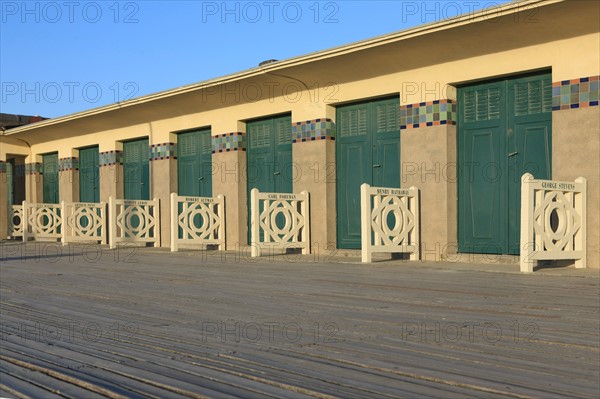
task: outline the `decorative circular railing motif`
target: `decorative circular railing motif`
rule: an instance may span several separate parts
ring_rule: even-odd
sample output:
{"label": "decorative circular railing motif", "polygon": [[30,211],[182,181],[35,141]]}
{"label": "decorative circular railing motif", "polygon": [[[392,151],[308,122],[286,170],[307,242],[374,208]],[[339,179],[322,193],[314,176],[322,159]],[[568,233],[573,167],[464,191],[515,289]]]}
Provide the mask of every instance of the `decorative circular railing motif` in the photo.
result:
{"label": "decorative circular railing motif", "polygon": [[136,238],[140,239],[145,238],[151,238],[153,229],[156,223],[156,219],[150,210],[150,205],[118,205],[117,208],[116,224],[120,232],[118,232],[119,236],[129,238]]}
{"label": "decorative circular railing motif", "polygon": [[214,204],[207,204],[200,202],[194,202],[192,203],[184,203],[183,208],[178,217],[178,226],[182,229],[183,239],[214,239],[218,238],[218,232],[220,225],[220,217],[215,213]]}
{"label": "decorative circular railing motif", "polygon": [[[304,218],[298,210],[297,205],[298,201],[276,200],[264,200],[264,208],[260,215],[260,226],[264,234],[264,241],[269,242],[275,242],[284,243],[301,234],[301,230],[304,226]],[[283,220],[285,223],[278,223]]]}
{"label": "decorative circular railing motif", "polygon": [[[380,201],[377,201],[371,213],[371,226],[373,230],[383,242],[383,245],[398,245],[408,240],[410,234],[414,228],[415,224],[414,216],[399,196],[381,196]],[[394,226],[389,226],[389,218],[390,214],[394,216]]]}
{"label": "decorative circular railing motif", "polygon": [[27,223],[31,230],[31,234],[35,237],[43,237],[60,238],[61,234],[62,218],[60,205],[49,204],[39,205],[31,205],[27,204],[25,212],[27,212]]}
{"label": "decorative circular railing motif", "polygon": [[14,237],[18,237],[23,235],[24,218],[23,213],[23,205],[13,205],[9,210],[9,215],[8,219],[9,223],[9,236]]}
{"label": "decorative circular railing motif", "polygon": [[75,205],[73,207],[73,213],[67,217],[67,224],[70,229],[73,236],[80,237],[84,237],[97,238],[104,222],[100,215],[100,207],[79,206]]}
{"label": "decorative circular railing motif", "polygon": [[561,251],[567,249],[573,245],[573,237],[579,230],[581,226],[581,216],[570,199],[562,191],[548,191],[543,196],[543,200],[536,204],[534,211],[534,231],[541,241],[538,245],[549,251]]}

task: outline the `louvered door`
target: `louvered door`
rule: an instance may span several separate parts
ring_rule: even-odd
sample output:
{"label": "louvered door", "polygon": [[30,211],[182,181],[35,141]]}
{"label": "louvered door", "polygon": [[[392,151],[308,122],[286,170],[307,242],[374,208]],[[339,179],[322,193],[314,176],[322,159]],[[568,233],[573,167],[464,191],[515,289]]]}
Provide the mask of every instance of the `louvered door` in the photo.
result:
{"label": "louvered door", "polygon": [[523,173],[532,172],[538,178],[550,178],[551,164],[551,75],[537,75],[514,79],[506,79],[460,88],[459,93],[458,159],[459,163],[458,192],[458,207],[459,251],[464,252],[499,254],[519,254],[520,208],[520,178]]}
{"label": "louvered door", "polygon": [[80,197],[80,201],[83,202],[95,203],[99,202],[99,148],[96,146],[79,150],[79,175]]}
{"label": "louvered door", "polygon": [[396,98],[343,106],[337,109],[336,123],[338,131],[336,143],[337,173],[337,240],[339,248],[360,248],[360,185],[364,183],[386,187],[400,187],[400,137],[398,120],[399,100]]}
{"label": "louvered door", "polygon": [[124,167],[124,198],[130,200],[149,200],[149,152],[148,139],[142,139],[133,141],[125,142],[123,147]]}
{"label": "louvered door", "polygon": [[179,134],[177,139],[178,143],[177,149],[178,153],[178,189],[179,195],[186,196],[197,196],[208,197],[212,196],[212,154],[211,133],[210,129],[203,129],[203,130],[188,132]]}
{"label": "louvered door", "polygon": [[538,179],[551,179],[551,171],[552,87],[551,74],[518,79],[508,82],[509,103],[507,144],[508,174],[508,236],[509,254],[519,254],[520,236],[520,207],[521,189],[520,178],[525,173],[531,173]]}
{"label": "louvered door", "polygon": [[[250,192],[254,187],[263,192],[292,193],[293,187],[292,147],[291,116],[286,116],[247,122],[248,151],[247,158],[247,187],[248,209],[250,209]],[[250,212],[248,212],[248,226],[250,226]],[[250,230],[247,237],[250,243]]]}
{"label": "louvered door", "polygon": [[55,204],[59,203],[59,176],[58,153],[49,154],[43,155],[42,161],[43,187],[43,202],[48,203]]}

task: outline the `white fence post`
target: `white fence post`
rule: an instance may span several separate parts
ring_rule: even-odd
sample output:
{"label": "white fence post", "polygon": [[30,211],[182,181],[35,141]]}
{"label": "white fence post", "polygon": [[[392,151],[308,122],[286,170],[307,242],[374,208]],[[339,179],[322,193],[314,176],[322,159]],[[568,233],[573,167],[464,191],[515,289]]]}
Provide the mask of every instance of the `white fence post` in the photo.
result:
{"label": "white fence post", "polygon": [[153,247],[160,247],[161,239],[161,233],[160,210],[160,200],[156,197],[153,202],[154,202],[154,214],[153,214],[155,221],[154,238],[155,238]]}
{"label": "white fence post", "polygon": [[22,224],[23,228],[22,240],[25,244],[26,243],[28,239],[28,228],[29,230],[28,221],[28,214],[27,205],[26,201],[22,201],[22,216],[23,220]]}
{"label": "white fence post", "polygon": [[116,234],[117,230],[116,225],[116,215],[117,211],[116,209],[116,205],[112,196],[109,196],[109,209],[108,213],[109,219],[109,248],[114,249],[116,245]]}
{"label": "white fence post", "polygon": [[251,257],[256,257],[260,256],[261,252],[259,247],[260,235],[259,206],[259,202],[258,198],[259,190],[254,187],[251,191],[251,202],[250,206],[251,218],[251,244]]}
{"label": "white fence post", "polygon": [[532,272],[537,263],[538,262],[531,258],[535,250],[533,222],[534,196],[535,194],[530,184],[534,179],[533,175],[529,173],[525,173],[522,177],[521,182],[521,233],[520,242],[521,246],[520,261],[520,268],[521,272]]}
{"label": "white fence post", "polygon": [[[372,254],[384,252],[391,253],[410,253],[410,260],[419,260],[420,238],[419,190],[414,186],[408,189],[403,189],[379,187],[371,187],[364,183],[361,187],[361,261],[367,263],[372,261]],[[391,213],[395,220],[393,227],[388,224],[388,217]]]}
{"label": "white fence post", "polygon": [[178,218],[179,214],[178,209],[177,193],[171,193],[170,198],[170,205],[171,215],[170,213],[171,225],[170,233],[171,241],[171,251],[174,252],[178,251],[178,241],[179,227]]}
{"label": "white fence post", "polygon": [[370,211],[371,207],[369,190],[371,185],[364,183],[360,187],[361,193],[360,195],[361,201],[361,259],[363,263],[368,263],[372,260],[370,243],[371,239],[371,228]]}
{"label": "white fence post", "polygon": [[100,202],[100,216],[103,221],[101,229],[101,234],[102,238],[101,243],[106,246],[107,242],[108,230],[107,226],[108,220],[107,216],[106,203],[104,202]]}
{"label": "white fence post", "polygon": [[[420,238],[420,190],[415,186],[411,186],[408,190],[412,190],[415,194],[412,199],[413,203],[409,209],[412,209],[415,219],[415,223],[412,235],[412,244],[416,245],[416,250],[410,252],[410,260],[419,260],[421,247]],[[405,202],[409,200],[409,198],[402,198]]]}
{"label": "white fence post", "polygon": [[300,205],[302,214],[304,218],[304,223],[303,232],[305,236],[304,239],[309,244],[302,248],[302,254],[306,255],[310,254],[311,248],[310,243],[311,243],[310,214],[310,195],[308,191],[302,191],[301,194],[306,198],[301,201]]}
{"label": "white fence post", "polygon": [[576,268],[586,268],[586,249],[587,217],[586,201],[587,189],[587,180],[581,177],[572,182],[541,180],[535,180],[532,174],[527,173],[522,176],[521,197],[521,239],[520,268],[521,272],[532,272],[538,260],[559,260],[574,259]]}
{"label": "white fence post", "polygon": [[61,232],[61,242],[63,246],[67,245],[67,228],[68,224],[67,220],[66,209],[65,201],[61,201],[61,212],[63,220],[63,222]]}
{"label": "white fence post", "polygon": [[225,199],[223,195],[219,194],[217,197],[218,204],[217,205],[217,211],[220,218],[220,222],[218,232],[221,243],[218,246],[219,250],[224,251],[226,248],[226,224],[225,203]]}
{"label": "white fence post", "polygon": [[574,244],[576,251],[581,251],[582,255],[579,259],[575,261],[575,268],[586,268],[587,262],[586,240],[587,234],[587,179],[580,177],[574,180],[583,186],[583,190],[579,193],[575,193],[575,208],[581,210],[581,234],[576,235]]}

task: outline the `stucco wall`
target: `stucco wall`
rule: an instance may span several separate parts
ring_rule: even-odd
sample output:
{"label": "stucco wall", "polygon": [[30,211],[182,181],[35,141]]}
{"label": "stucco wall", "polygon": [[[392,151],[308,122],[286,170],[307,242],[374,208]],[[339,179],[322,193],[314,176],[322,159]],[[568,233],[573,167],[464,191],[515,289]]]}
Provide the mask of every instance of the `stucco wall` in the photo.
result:
{"label": "stucco wall", "polygon": [[595,268],[600,268],[600,215],[598,211],[600,205],[600,106],[585,108],[559,111],[553,113],[553,144],[552,148],[553,154],[553,179],[571,181],[581,176],[587,178],[587,188],[588,192],[587,199],[588,210],[587,215],[587,259],[588,267]]}
{"label": "stucco wall", "polygon": [[[455,98],[455,85],[528,71],[551,69],[553,82],[600,75],[600,34],[597,21],[600,6],[594,2],[567,2],[540,8],[533,19],[514,13],[493,20],[464,24],[448,30],[441,30],[379,45],[365,45],[361,51],[344,50],[325,57],[267,73],[254,72],[252,77],[228,83],[224,86],[192,90],[108,112],[62,122],[17,135],[31,144],[28,163],[42,154],[59,150],[59,158],[73,157],[73,149],[99,144],[100,153],[122,150],[122,141],[147,136],[150,144],[176,143],[175,132],[209,126],[213,135],[245,131],[245,122],[251,119],[291,112],[292,121],[299,122],[327,117],[335,123],[335,106],[390,94],[399,96],[401,105]],[[456,126],[449,125],[403,130],[401,136],[402,185],[414,185],[422,189],[423,237],[428,252],[437,245],[436,253],[452,252],[451,244],[457,241],[456,181],[445,166],[456,162]],[[590,209],[596,209],[600,203],[598,196],[598,106],[585,109],[553,111],[553,176],[558,179],[572,179],[581,175],[588,178],[590,190],[588,201]],[[312,192],[313,241],[323,247],[336,240],[335,180],[328,182],[328,169],[314,181],[314,163],[324,167],[335,160],[335,142],[327,140],[293,144],[293,161],[299,165],[301,176],[293,188]],[[247,194],[245,178],[246,152],[241,150],[212,154],[216,165],[212,193],[225,195],[227,210],[227,246],[245,245],[247,241]],[[169,191],[176,191],[176,162],[151,161],[151,197],[159,196],[163,202],[163,246],[168,244],[167,224],[168,204],[164,202]],[[107,201],[109,194],[122,199],[122,164],[117,163],[100,167],[101,201]],[[590,267],[599,267],[598,216],[590,211],[588,242]],[[28,200],[41,200],[41,176],[28,174]],[[65,188],[61,179],[61,198],[75,198],[75,184]],[[0,155],[24,150],[23,145],[3,146]]]}

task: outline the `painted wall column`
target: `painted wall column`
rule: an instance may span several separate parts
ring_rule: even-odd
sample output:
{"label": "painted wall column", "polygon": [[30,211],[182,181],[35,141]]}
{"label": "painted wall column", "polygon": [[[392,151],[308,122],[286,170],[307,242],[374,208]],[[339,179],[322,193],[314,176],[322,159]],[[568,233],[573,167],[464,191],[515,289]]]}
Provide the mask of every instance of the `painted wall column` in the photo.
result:
{"label": "painted wall column", "polygon": [[79,202],[79,151],[75,149],[66,149],[64,152],[59,150],[59,195],[60,201],[73,202]]}
{"label": "painted wall column", "polygon": [[587,219],[587,268],[600,268],[600,232],[597,228],[600,224],[600,216],[595,208],[600,202],[600,160],[598,156],[600,152],[600,108],[599,104],[600,90],[600,76],[595,76],[553,82],[552,143],[552,180],[570,181],[580,176],[585,177],[588,181],[587,202],[588,206]]}
{"label": "painted wall column", "polygon": [[246,142],[246,132],[239,131],[230,133],[216,135],[212,137],[213,151],[213,196],[221,194],[225,196],[226,222],[226,249],[238,249],[248,245],[247,235],[248,231],[247,187],[246,172],[247,163]]}
{"label": "painted wall column", "polygon": [[109,146],[101,146],[99,149],[99,154],[100,174],[99,178],[100,182],[100,201],[107,202],[110,196],[114,198],[123,199],[123,144],[120,142],[114,142]]}
{"label": "painted wall column", "polygon": [[8,185],[6,169],[7,165],[6,160],[2,159],[0,162],[0,240],[6,239],[8,236]]}
{"label": "painted wall column", "polygon": [[[415,186],[420,189],[421,235],[421,259],[429,261],[442,261],[457,253],[457,201],[456,152],[456,100],[441,100],[431,102],[400,106],[401,164],[401,187]],[[431,121],[426,120],[429,116]]]}
{"label": "painted wall column", "polygon": [[161,247],[170,247],[170,193],[178,191],[177,158],[176,139],[173,134],[172,141],[164,143],[150,144],[149,154],[150,158],[151,191],[150,199],[158,198],[160,200],[161,216]]}
{"label": "painted wall column", "polygon": [[293,122],[292,127],[292,151],[294,171],[293,177],[295,194],[305,190],[310,193],[311,209],[311,248],[316,253],[321,253],[336,248],[336,191],[335,124],[331,118],[319,118],[305,121]]}

